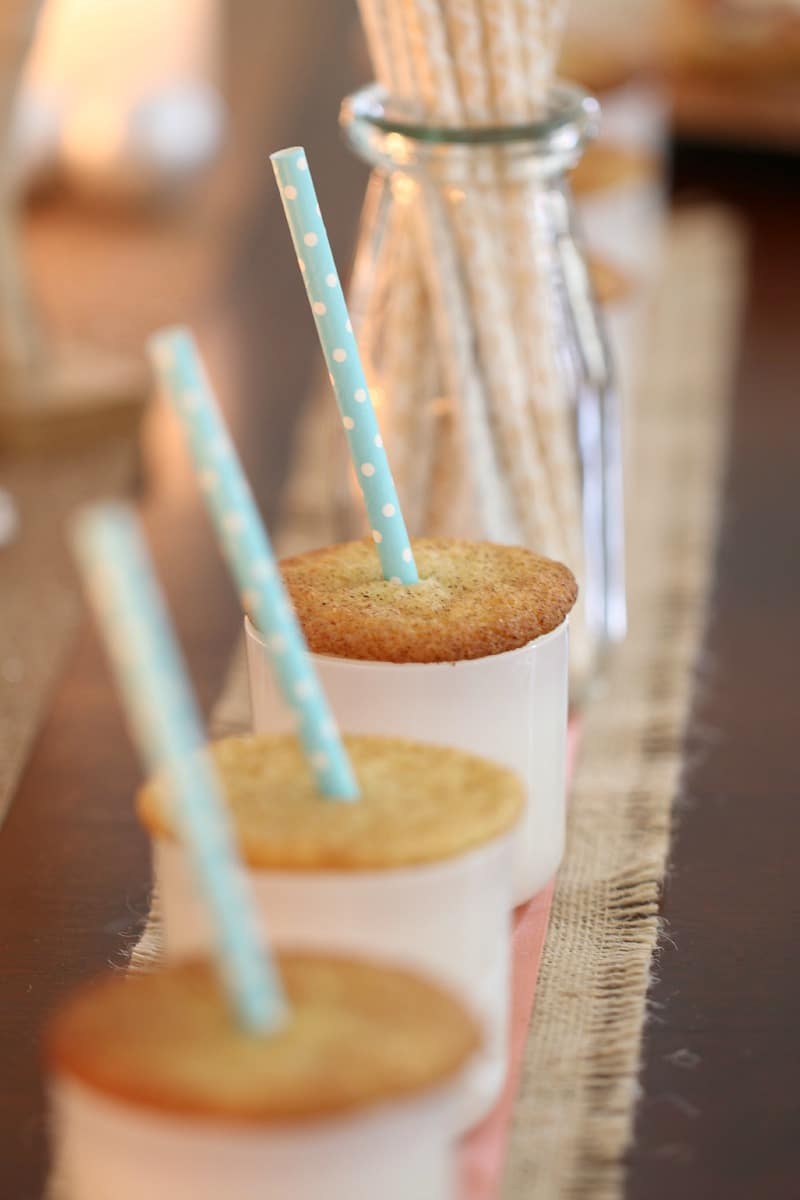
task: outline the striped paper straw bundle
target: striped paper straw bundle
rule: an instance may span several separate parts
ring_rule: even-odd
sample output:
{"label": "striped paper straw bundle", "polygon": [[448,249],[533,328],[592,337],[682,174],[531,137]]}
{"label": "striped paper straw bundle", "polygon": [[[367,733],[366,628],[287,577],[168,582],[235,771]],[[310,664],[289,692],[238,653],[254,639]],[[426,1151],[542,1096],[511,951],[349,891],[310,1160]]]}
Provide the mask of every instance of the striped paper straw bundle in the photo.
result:
{"label": "striped paper straw bundle", "polygon": [[418,582],[417,569],[384,446],[369,394],[368,386],[304,150],[296,146],[273,154],[271,159],[295,250],[350,448],[350,452],[364,497],[384,576],[391,581],[412,585]]}
{"label": "striped paper straw bundle", "polygon": [[267,950],[261,945],[254,907],[238,857],[216,773],[203,749],[204,739],[200,719],[137,524],[130,512],[119,506],[102,506],[84,511],[73,527],[75,550],[120,687],[135,742],[150,771],[164,775],[175,807],[176,819],[194,867],[197,881],[211,912],[215,930],[218,967],[236,1017],[247,1030],[268,1032],[282,1025],[286,1012],[282,986]]}
{"label": "striped paper straw bundle", "polygon": [[334,799],[351,800],[358,798],[357,785],[340,735],[308,653],[306,642],[283,583],[265,527],[224,422],[191,335],[184,328],[162,331],[151,338],[148,348],[160,382],[184,430],[203,494],[217,533],[221,549],[236,582],[244,610],[250,614],[264,637],[271,664],[284,698],[296,715],[300,740],[320,792]]}
{"label": "striped paper straw bundle", "polygon": [[[421,175],[417,180],[417,201],[407,203],[410,219],[391,231],[392,245],[382,257],[392,271],[390,294],[397,297],[414,288],[425,297],[414,318],[397,321],[393,304],[385,315],[385,356],[381,373],[393,448],[404,436],[414,438],[410,453],[402,454],[404,495],[419,515],[414,528],[427,533],[451,532],[452,510],[441,503],[441,496],[454,494],[453,477],[472,492],[472,505],[462,494],[459,505],[469,523],[473,507],[481,511],[487,534],[499,541],[519,540],[519,527],[494,443],[488,393],[479,364],[473,332],[472,296],[461,267],[459,246],[454,236],[456,221],[448,214],[440,191]],[[424,114],[420,82],[430,74],[412,48],[420,18],[406,15],[401,0],[358,0],[377,79],[391,97]],[[476,45],[482,35],[480,14],[471,2],[463,6],[462,32]],[[414,350],[419,333],[442,358],[441,370],[434,369]],[[442,378],[451,403],[432,405],[426,399],[440,394],[428,381]],[[379,328],[383,320],[366,309],[364,326]],[[397,419],[416,398],[417,415],[405,415],[405,430]],[[465,537],[471,531],[468,524],[456,532]],[[437,44],[441,60],[441,38]],[[433,329],[435,345],[429,340]]]}
{"label": "striped paper straw bundle", "polygon": [[[389,445],[402,436],[420,437],[426,418],[408,413],[410,395],[422,411],[436,401],[419,368],[411,379],[408,365],[398,376],[389,364],[423,362],[413,351],[416,325],[435,330],[449,404],[436,406],[449,417],[434,423],[430,467],[424,480],[416,469],[415,447],[397,456],[399,491],[404,498],[426,487],[426,497],[413,496],[413,512],[425,514],[411,532],[455,533],[452,513],[435,502],[436,488],[448,492],[446,476],[470,480],[475,518],[471,536],[518,542],[569,563],[580,577],[584,568],[581,474],[572,408],[558,360],[557,315],[551,311],[549,250],[536,218],[535,182],[522,186],[508,174],[505,156],[473,155],[474,187],[431,187],[423,171],[414,174],[415,200],[393,200],[414,210],[413,220],[391,222],[379,259],[398,274],[401,292],[422,291],[425,301],[415,324],[405,312],[399,322],[366,309],[363,328],[380,331],[380,340],[363,341],[368,364],[383,392]],[[554,74],[566,12],[566,0],[358,0],[375,73],[393,101],[433,126],[476,128],[528,122],[541,115]],[[581,651],[583,603],[572,621],[574,648]],[[379,283],[375,295],[389,290]]]}

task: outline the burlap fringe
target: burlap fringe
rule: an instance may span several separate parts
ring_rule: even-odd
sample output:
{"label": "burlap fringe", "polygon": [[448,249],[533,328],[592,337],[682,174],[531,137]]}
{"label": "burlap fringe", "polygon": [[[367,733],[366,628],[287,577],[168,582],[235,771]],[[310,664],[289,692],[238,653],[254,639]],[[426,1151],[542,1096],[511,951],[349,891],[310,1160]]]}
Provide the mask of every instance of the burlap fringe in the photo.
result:
{"label": "burlap fringe", "polygon": [[624,1188],[624,1156],[632,1131],[648,984],[660,933],[659,898],[667,862],[673,801],[679,792],[685,728],[690,715],[693,676],[705,617],[730,382],[743,278],[742,237],[734,222],[716,210],[688,212],[673,224],[665,278],[653,324],[652,347],[634,416],[635,476],[630,480],[629,579],[631,623],[629,639],[614,660],[603,690],[587,707],[580,758],[573,785],[568,851],[558,881],[540,975],[534,1018],[527,1046],[503,1192],[504,1200],[618,1200]]}

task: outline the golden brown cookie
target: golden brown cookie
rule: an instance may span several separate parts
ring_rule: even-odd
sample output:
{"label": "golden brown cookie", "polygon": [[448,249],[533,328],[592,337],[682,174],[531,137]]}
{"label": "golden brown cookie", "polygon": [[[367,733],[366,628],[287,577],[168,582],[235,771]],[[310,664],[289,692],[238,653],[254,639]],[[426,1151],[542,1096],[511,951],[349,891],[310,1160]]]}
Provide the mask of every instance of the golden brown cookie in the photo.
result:
{"label": "golden brown cookie", "polygon": [[411,587],[384,580],[374,545],[366,540],[330,546],[282,561],[281,568],[311,650],[317,653],[347,658],[394,662],[445,662],[477,658],[519,648],[561,624],[575,603],[578,585],[568,567],[520,547],[442,538],[416,538],[412,542],[421,582]]}
{"label": "golden brown cookie", "polygon": [[[478,847],[511,830],[521,814],[524,803],[523,784],[512,771],[483,759],[449,748],[385,737],[349,735],[344,740],[362,793],[357,801],[347,803],[320,796],[295,738],[291,735],[231,737],[211,744],[210,748],[233,819],[242,857],[252,867],[291,870],[351,870],[387,869],[443,860]],[[153,836],[176,838],[167,793],[156,779],[143,787],[138,796],[138,814]]]}
{"label": "golden brown cookie", "polygon": [[449,993],[412,974],[359,961],[307,954],[281,953],[277,959],[291,1011],[285,1026],[270,1036],[248,1033],[236,1027],[214,971],[207,963],[193,962],[135,975],[110,974],[78,991],[48,1024],[44,1054],[51,1073],[73,1078],[115,1099],[167,1113],[248,1123],[293,1122],[350,1112],[409,1096],[442,1083],[457,1072],[479,1044],[475,1022]]}

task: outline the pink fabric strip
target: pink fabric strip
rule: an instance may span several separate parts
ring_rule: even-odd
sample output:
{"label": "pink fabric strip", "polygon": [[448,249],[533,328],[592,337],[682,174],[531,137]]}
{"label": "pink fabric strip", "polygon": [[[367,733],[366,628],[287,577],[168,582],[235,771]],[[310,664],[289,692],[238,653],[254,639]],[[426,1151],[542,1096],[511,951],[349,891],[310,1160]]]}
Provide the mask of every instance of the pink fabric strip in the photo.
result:
{"label": "pink fabric strip", "polygon": [[[510,1066],[505,1088],[495,1108],[483,1122],[463,1140],[460,1158],[461,1182],[460,1195],[466,1200],[496,1200],[500,1190],[514,1105],[519,1086],[523,1054],[534,1002],[537,981],[553,898],[554,882],[515,912],[512,939],[512,989],[510,1027]],[[579,729],[576,721],[572,721],[569,728],[568,747],[568,782],[571,777],[579,739]]]}

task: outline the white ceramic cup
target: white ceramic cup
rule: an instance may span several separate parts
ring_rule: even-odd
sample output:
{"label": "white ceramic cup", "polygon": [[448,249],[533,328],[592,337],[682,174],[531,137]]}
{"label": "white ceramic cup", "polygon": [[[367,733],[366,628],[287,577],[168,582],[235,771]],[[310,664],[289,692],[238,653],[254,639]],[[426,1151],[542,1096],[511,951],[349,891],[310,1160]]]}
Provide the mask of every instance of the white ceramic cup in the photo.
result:
{"label": "white ceramic cup", "polygon": [[[513,834],[509,833],[467,853],[418,866],[369,871],[335,871],[247,869],[264,932],[273,946],[344,953],[410,969],[451,990],[480,1022],[485,1040],[464,1075],[459,1092],[456,1120],[458,1133],[468,1129],[490,1111],[502,1090],[508,1066],[510,947],[510,884]],[[205,906],[195,888],[191,866],[182,845],[169,839],[155,839],[154,868],[163,921],[166,955],[173,960],[209,951],[213,934]]]}
{"label": "white ceramic cup", "polygon": [[241,1125],[173,1116],[116,1100],[69,1078],[54,1079],[51,1088],[58,1194],[66,1200],[265,1200],[266,1196],[301,1200],[456,1200],[452,1106],[458,1089],[454,1084],[346,1117],[278,1126]]}
{"label": "white ceramic cup", "polygon": [[[489,759],[515,771],[525,782],[529,800],[515,837],[512,895],[514,906],[528,900],[544,888],[554,876],[563,855],[566,813],[566,745],[568,706],[568,620],[556,629],[516,650],[454,663],[391,663],[312,655],[314,665],[341,729],[346,733],[380,734],[449,746]],[[276,688],[263,639],[250,621],[244,620],[254,729],[256,733],[279,733],[294,729],[293,715]]]}

